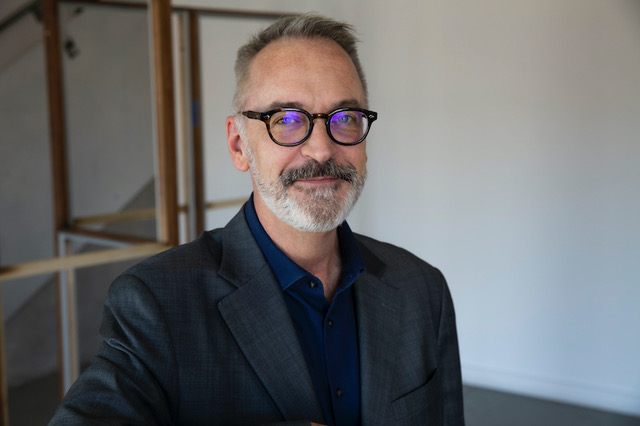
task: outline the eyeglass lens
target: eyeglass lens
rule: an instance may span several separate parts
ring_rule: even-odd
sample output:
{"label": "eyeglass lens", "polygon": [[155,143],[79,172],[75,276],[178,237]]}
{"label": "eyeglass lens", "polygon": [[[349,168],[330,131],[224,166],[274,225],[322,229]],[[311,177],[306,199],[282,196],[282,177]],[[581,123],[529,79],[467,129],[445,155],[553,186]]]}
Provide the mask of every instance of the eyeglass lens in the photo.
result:
{"label": "eyeglass lens", "polygon": [[[296,144],[302,140],[307,136],[310,125],[310,120],[308,116],[302,112],[298,111],[281,111],[274,114],[270,119],[270,130],[274,139],[283,144]],[[339,142],[344,143],[354,143],[360,141],[367,131],[369,125],[367,116],[363,112],[346,110],[337,112],[329,116],[329,130],[332,137]]]}

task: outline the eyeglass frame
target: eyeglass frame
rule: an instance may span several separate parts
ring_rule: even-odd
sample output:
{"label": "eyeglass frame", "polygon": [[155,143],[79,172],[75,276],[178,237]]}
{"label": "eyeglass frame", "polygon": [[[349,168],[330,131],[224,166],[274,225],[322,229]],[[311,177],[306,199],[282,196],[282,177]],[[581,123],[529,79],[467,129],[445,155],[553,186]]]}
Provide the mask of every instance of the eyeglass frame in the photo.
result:
{"label": "eyeglass frame", "polygon": [[[303,109],[288,107],[274,109],[266,112],[244,111],[240,113],[250,119],[256,119],[265,123],[269,135],[272,141],[278,145],[288,147],[293,147],[301,145],[310,137],[314,127],[314,120],[320,118],[325,119],[325,125],[329,138],[336,144],[344,146],[354,146],[359,144],[365,140],[370,130],[372,124],[377,118],[377,112],[355,107],[351,107],[339,108],[328,113],[318,113],[312,114]],[[272,134],[270,126],[270,120],[272,116],[279,112],[292,111],[303,113],[309,120],[309,124],[307,133],[303,139],[296,143],[288,144],[282,143],[277,141]],[[331,117],[336,114],[345,111],[357,111],[366,115],[368,122],[367,128],[363,135],[358,141],[350,143],[341,142],[335,139],[331,132],[330,127]]]}

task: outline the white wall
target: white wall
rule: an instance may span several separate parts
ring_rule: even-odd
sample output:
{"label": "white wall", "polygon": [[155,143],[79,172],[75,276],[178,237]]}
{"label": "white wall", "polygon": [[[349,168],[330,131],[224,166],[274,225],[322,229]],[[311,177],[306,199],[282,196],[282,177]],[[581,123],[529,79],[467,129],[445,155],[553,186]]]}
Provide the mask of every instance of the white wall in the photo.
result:
{"label": "white wall", "polygon": [[[464,380],[472,384],[640,415],[640,261],[640,192],[640,4],[632,1],[575,0],[524,2],[495,1],[479,2],[403,1],[298,2],[258,1],[215,2],[219,6],[298,11],[317,10],[356,24],[364,42],[360,50],[370,83],[371,107],[381,115],[368,140],[370,180],[350,221],[356,230],[407,247],[445,272],[456,302]],[[205,127],[220,133],[206,138],[207,143],[224,144],[222,114],[206,116]],[[202,67],[227,67],[211,81],[227,85],[232,65],[207,62]],[[180,3],[211,7],[211,1]]]}
{"label": "white wall", "polygon": [[[147,15],[144,10],[137,10],[97,7],[84,7],[82,13],[62,28],[62,35],[73,39],[80,53],[75,57],[63,56],[66,114],[67,147],[69,167],[70,207],[72,218],[117,212],[153,178],[154,162],[153,123],[149,44],[147,36]],[[61,8],[62,17],[73,13],[75,7],[69,5]]]}
{"label": "white wall", "polygon": [[[52,203],[50,179],[51,175],[46,106],[46,91],[43,47],[39,45],[27,51],[12,64],[0,73],[0,263],[4,265],[36,260],[53,256],[54,251]],[[3,318],[9,318],[41,285],[48,277],[34,277],[2,283]]]}

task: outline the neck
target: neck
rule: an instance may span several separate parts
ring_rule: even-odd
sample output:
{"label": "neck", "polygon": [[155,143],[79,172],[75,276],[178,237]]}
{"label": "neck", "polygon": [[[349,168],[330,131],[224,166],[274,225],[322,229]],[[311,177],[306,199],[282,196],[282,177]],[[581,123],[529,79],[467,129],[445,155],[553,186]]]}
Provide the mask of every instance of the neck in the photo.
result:
{"label": "neck", "polygon": [[342,268],[342,260],[340,254],[339,243],[336,229],[325,232],[303,232],[283,222],[274,215],[259,196],[254,196],[254,202],[257,215],[263,227],[276,246],[295,263],[321,280],[323,284],[325,296],[330,302],[335,293]]}

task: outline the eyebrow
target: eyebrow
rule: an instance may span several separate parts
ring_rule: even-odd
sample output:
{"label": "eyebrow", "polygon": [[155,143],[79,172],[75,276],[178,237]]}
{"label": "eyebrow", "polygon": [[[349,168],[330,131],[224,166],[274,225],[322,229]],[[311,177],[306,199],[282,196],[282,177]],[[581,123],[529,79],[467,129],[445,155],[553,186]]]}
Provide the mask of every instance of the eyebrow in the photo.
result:
{"label": "eyebrow", "polygon": [[[266,107],[266,111],[268,111],[279,108],[290,108],[305,109],[301,103],[297,102],[289,102],[277,101],[270,104]],[[360,102],[354,98],[352,99],[345,99],[338,102],[331,107],[328,112],[333,111],[337,109],[349,107],[361,107]]]}

